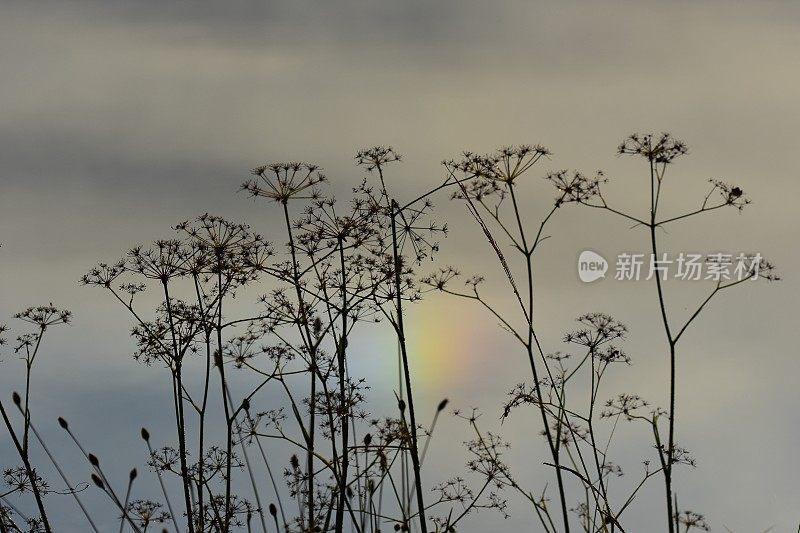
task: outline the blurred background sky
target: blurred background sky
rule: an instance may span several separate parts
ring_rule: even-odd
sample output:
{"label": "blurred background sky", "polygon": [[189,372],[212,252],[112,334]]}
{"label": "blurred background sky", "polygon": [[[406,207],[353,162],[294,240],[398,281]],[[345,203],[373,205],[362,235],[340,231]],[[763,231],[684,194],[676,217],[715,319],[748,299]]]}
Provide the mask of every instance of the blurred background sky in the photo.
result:
{"label": "blurred background sky", "polygon": [[[100,424],[104,431],[85,430],[99,453],[128,459],[120,471],[145,460],[135,429],[145,424],[165,442],[172,437],[163,406],[170,385],[163,373],[130,361],[129,318],[102,293],[78,285],[77,279],[97,261],[115,259],[131,246],[170,235],[169,226],[207,211],[245,222],[271,237],[268,208],[236,191],[251,167],[268,161],[305,160],[322,165],[341,197],[363,177],[352,159],[358,149],[376,144],[393,145],[405,158],[389,173],[398,196],[409,196],[444,179],[440,162],[467,150],[485,153],[505,144],[542,143],[555,153],[532,171],[524,189],[532,229],[555,195],[541,177],[555,169],[604,170],[611,180],[605,195],[622,207],[643,213],[647,202],[646,163],[615,156],[615,147],[629,132],[668,131],[687,142],[692,153],[671,168],[665,208],[678,213],[699,206],[711,177],[739,184],[754,201],[742,214],[722,209],[691,224],[677,224],[661,235],[669,252],[759,251],[777,263],[785,280],[777,284],[747,284],[715,301],[684,340],[679,362],[679,441],[698,457],[698,469],[678,473],[681,503],[706,514],[715,531],[792,531],[800,521],[798,377],[798,213],[797,126],[800,119],[800,5],[791,1],[725,2],[534,1],[266,1],[190,2],[64,1],[3,3],[0,19],[0,321],[16,327],[11,315],[25,306],[51,302],[74,311],[74,325],[51,332],[35,376],[36,415],[45,421],[62,414],[86,428]],[[574,269],[579,252],[589,248],[610,257],[622,251],[647,251],[646,233],[604,213],[564,208],[551,226],[537,266],[539,321],[549,351],[559,349],[561,334],[573,328],[573,317],[588,311],[607,311],[629,326],[633,367],[616,372],[607,396],[621,389],[665,402],[667,353],[659,327],[654,286],[645,282],[581,284]],[[443,396],[460,408],[481,407],[488,426],[498,428],[502,396],[527,373],[525,359],[490,318],[460,301],[435,296],[411,311],[411,338],[420,402],[433,408]],[[498,302],[510,301],[493,254],[463,206],[437,197],[438,215],[453,227],[437,264],[453,263],[466,273],[484,273]],[[534,418],[521,412],[501,428],[513,445],[511,462],[537,491],[545,482]],[[372,379],[377,406],[391,396],[394,348],[379,336],[367,338],[360,371]],[[458,470],[466,455],[457,443],[470,437],[462,424],[448,418],[445,437],[431,448],[443,477]],[[531,510],[513,506],[510,520],[486,513],[463,531],[513,530],[535,520]],[[675,283],[670,310],[688,313],[710,288],[706,283]],[[0,391],[20,388],[21,365],[7,348],[0,369]],[[663,511],[636,515],[634,531],[647,531]],[[13,462],[5,433],[0,438],[0,466]],[[644,444],[620,462],[649,453]],[[660,496],[660,481],[653,481],[653,496]]]}

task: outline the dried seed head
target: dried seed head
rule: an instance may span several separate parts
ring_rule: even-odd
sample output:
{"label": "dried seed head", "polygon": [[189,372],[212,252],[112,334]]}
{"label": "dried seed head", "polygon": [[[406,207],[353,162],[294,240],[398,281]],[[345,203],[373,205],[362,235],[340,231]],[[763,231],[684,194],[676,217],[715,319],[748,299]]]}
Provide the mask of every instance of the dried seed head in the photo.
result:
{"label": "dried seed head", "polygon": [[[250,172],[256,177],[246,181],[241,185],[241,189],[247,192],[254,197],[265,197],[284,204],[294,198],[314,198],[319,195],[315,186],[328,180],[317,165],[303,163],[291,162],[289,163],[278,163],[256,167]],[[311,192],[306,192],[309,188]]]}
{"label": "dried seed head", "polygon": [[675,159],[688,153],[688,148],[684,142],[676,139],[668,133],[662,133],[658,136],[651,134],[637,134],[635,133],[626,138],[618,147],[618,154],[640,156],[648,160],[652,163],[667,164],[672,163]]}

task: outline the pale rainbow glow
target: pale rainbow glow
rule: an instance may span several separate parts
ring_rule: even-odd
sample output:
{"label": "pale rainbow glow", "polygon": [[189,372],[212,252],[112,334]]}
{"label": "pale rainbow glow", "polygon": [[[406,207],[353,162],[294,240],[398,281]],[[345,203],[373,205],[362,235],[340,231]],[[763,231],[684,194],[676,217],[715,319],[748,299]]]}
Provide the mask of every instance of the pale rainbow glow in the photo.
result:
{"label": "pale rainbow glow", "polygon": [[[480,310],[454,297],[440,296],[406,307],[405,323],[410,370],[414,387],[422,392],[445,394],[457,389],[462,389],[477,380],[482,379],[479,361],[486,358],[492,336],[498,333],[498,325],[480,319]],[[355,377],[365,377],[372,388],[383,388],[398,389],[398,349],[397,342],[390,325],[385,323],[379,328],[367,326],[360,335],[358,344],[352,347],[350,372]]]}
{"label": "pale rainbow glow", "polygon": [[419,387],[444,391],[453,388],[460,388],[478,378],[476,368],[480,366],[473,364],[476,360],[485,357],[486,340],[496,328],[495,324],[480,321],[478,315],[469,303],[454,297],[443,296],[433,298],[412,307],[409,312],[407,328],[409,359],[414,384]]}

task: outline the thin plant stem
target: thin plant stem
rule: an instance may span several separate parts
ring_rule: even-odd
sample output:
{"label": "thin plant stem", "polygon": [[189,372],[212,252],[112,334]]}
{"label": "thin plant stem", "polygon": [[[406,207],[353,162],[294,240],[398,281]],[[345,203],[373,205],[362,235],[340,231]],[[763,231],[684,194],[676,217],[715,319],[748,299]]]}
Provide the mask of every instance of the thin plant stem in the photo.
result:
{"label": "thin plant stem", "polygon": [[415,486],[416,486],[420,528],[422,533],[427,533],[427,527],[424,501],[422,490],[421,474],[417,440],[417,430],[410,373],[403,318],[400,270],[402,266],[398,248],[396,221],[397,214],[395,210],[398,204],[393,200],[391,222],[392,228],[392,248],[394,260],[394,278],[397,310],[396,317],[396,331],[400,345],[406,393],[410,420],[411,450],[411,455]]}

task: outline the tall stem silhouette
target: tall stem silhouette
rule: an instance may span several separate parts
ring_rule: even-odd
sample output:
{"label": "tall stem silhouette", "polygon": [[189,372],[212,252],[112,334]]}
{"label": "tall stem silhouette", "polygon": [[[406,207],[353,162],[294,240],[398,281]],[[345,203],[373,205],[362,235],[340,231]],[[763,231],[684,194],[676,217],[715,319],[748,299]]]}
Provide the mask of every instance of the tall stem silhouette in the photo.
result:
{"label": "tall stem silhouette", "polygon": [[405,387],[410,420],[411,450],[412,467],[414,473],[416,493],[420,527],[422,533],[427,533],[427,529],[424,500],[423,496],[418,448],[417,429],[406,341],[402,308],[401,276],[402,260],[399,253],[396,222],[396,218],[399,213],[398,204],[393,199],[390,206],[391,213],[392,247],[394,263],[394,280],[397,312],[395,328],[400,346]]}
{"label": "tall stem silhouette", "polygon": [[309,531],[314,531],[314,480],[315,476],[314,467],[315,434],[316,418],[316,397],[317,377],[316,345],[312,340],[305,303],[301,286],[299,270],[293,232],[290,220],[287,201],[282,201],[283,213],[289,240],[289,246],[292,263],[292,284],[295,288],[298,304],[300,324],[298,324],[298,328],[309,350],[311,380],[309,402],[309,421],[306,458],[307,466],[307,527]]}

